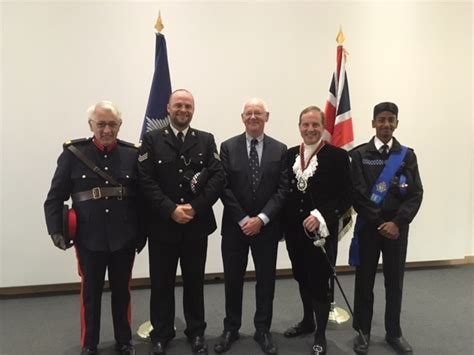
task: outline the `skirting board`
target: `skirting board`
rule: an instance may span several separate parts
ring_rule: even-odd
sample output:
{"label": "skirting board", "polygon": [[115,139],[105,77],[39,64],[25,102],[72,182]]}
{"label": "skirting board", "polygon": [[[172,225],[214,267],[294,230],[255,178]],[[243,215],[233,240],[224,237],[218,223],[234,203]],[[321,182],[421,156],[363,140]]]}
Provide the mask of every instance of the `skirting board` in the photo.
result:
{"label": "skirting board", "polygon": [[[68,283],[64,284],[36,285],[27,286],[11,287],[0,288],[0,299],[17,297],[46,296],[64,294],[79,293],[80,289],[80,283]],[[411,262],[406,263],[406,269],[420,269],[446,267],[470,264],[474,264],[474,255],[472,256],[467,256],[463,259],[433,261]],[[136,278],[131,280],[131,289],[144,288],[149,288],[150,284],[149,278]],[[223,282],[224,273],[205,274],[205,283],[219,283]],[[279,269],[277,272],[277,278],[288,278],[292,277],[292,273],[291,269]],[[354,272],[354,267],[348,266],[337,266],[336,270],[338,274],[346,274]],[[245,278],[247,280],[255,280],[255,271],[247,271]],[[181,276],[177,276],[176,282],[177,286],[182,284],[182,280]],[[104,288],[106,291],[110,287],[106,281]],[[378,268],[381,269],[381,264]]]}

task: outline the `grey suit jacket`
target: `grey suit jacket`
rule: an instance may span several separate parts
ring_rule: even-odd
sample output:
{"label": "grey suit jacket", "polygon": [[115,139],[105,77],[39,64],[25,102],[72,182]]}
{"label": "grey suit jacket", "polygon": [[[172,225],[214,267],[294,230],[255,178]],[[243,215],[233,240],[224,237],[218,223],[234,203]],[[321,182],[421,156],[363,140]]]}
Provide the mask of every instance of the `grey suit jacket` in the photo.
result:
{"label": "grey suit jacket", "polygon": [[287,147],[282,143],[266,135],[263,140],[263,148],[260,167],[260,182],[255,195],[252,197],[248,154],[247,149],[245,132],[227,140],[221,144],[220,155],[226,174],[226,185],[221,197],[224,207],[222,226],[222,235],[242,235],[238,222],[246,216],[254,217],[263,212],[271,221],[261,229],[262,237],[279,239],[281,235],[279,219],[288,190],[288,183],[285,160]]}

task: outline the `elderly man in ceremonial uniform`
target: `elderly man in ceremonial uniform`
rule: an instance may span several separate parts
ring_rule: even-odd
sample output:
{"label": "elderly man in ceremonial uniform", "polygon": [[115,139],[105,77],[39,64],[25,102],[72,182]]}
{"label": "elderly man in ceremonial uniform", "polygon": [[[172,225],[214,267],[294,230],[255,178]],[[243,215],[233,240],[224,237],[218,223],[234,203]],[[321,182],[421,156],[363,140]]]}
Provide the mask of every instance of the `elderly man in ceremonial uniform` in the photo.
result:
{"label": "elderly man in ceremonial uniform", "polygon": [[398,107],[392,102],[382,102],[374,107],[372,126],[377,134],[367,143],[354,148],[351,153],[352,161],[352,174],[354,185],[354,207],[358,214],[353,241],[351,247],[351,264],[356,266],[356,270],[353,325],[356,330],[360,329],[365,336],[357,335],[354,340],[354,351],[359,354],[366,354],[369,347],[374,297],[373,290],[379,257],[382,252],[386,298],[385,319],[386,341],[399,353],[412,353],[412,348],[402,335],[400,323],[404,270],[407,249],[409,225],[417,213],[422,202],[423,190],[415,154],[412,149],[402,146],[392,135],[398,125]]}
{"label": "elderly man in ceremonial uniform", "polygon": [[278,241],[281,237],[280,221],[281,211],[288,187],[285,166],[286,145],[264,134],[264,127],[269,118],[267,106],[263,100],[255,98],[245,103],[241,117],[245,127],[245,132],[223,142],[221,146],[222,162],[226,171],[227,183],[221,198],[224,205],[222,225],[222,252],[225,280],[225,300],[226,316],[224,320],[224,330],[214,348],[217,353],[226,352],[239,337],[239,330],[241,326],[243,286],[249,251],[251,251],[255,266],[256,278],[256,310],[254,318],[255,333],[254,338],[265,354],[277,355],[277,347],[274,343],[270,331],[273,312],[273,304]]}
{"label": "elderly man in ceremonial uniform", "polygon": [[175,337],[174,321],[175,315],[175,303],[174,292],[177,264],[179,259],[183,278],[183,305],[186,324],[185,333],[190,343],[193,354],[207,354],[208,350],[204,335],[206,326],[204,308],[203,284],[208,241],[208,236],[217,228],[212,208],[222,190],[225,179],[224,173],[212,134],[189,127],[195,108],[193,95],[188,90],[180,89],[172,93],[167,107],[171,122],[169,126],[145,134],[139,156],[140,187],[147,202],[147,223],[149,234],[149,246],[151,289],[151,321],[153,328],[150,334],[152,344],[151,355],[163,355],[169,341]]}
{"label": "elderly man in ceremonial uniform", "polygon": [[312,332],[316,329],[311,354],[326,354],[327,348],[325,333],[329,315],[331,298],[330,279],[332,270],[322,250],[314,242],[323,243],[331,263],[335,264],[340,218],[351,208],[351,184],[349,158],[346,151],[324,142],[322,136],[325,125],[323,113],[317,106],[309,106],[300,113],[298,126],[303,143],[288,150],[286,163],[290,182],[290,193],[284,208],[283,224],[287,248],[291,260],[294,277],[298,283],[300,296],[303,304],[303,319],[284,333],[285,337],[293,337]]}
{"label": "elderly man in ceremonial uniform", "polygon": [[[117,351],[121,354],[135,354],[134,348],[131,343],[130,282],[135,253],[142,249],[146,241],[139,221],[137,156],[138,150],[135,145],[116,139],[122,122],[121,113],[111,102],[102,101],[88,109],[90,129],[94,134],[93,138],[70,141],[64,144],[64,150],[58,159],[58,163],[46,201],[44,205],[47,227],[55,246],[63,250],[74,244],[78,261],[79,273],[81,277],[81,342],[83,349],[82,354],[96,354],[99,341],[101,306],[101,299],[106,269],[107,271],[111,290],[114,331]],[[63,203],[71,197],[73,210],[68,212]],[[75,219],[77,223],[77,231],[72,224]]]}

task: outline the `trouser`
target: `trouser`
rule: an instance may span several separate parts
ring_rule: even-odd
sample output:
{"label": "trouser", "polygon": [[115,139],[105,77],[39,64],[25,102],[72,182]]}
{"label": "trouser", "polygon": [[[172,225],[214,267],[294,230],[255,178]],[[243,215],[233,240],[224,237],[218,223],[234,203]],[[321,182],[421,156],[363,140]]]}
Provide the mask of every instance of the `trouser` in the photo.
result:
{"label": "trouser", "polygon": [[359,239],[360,251],[360,265],[356,268],[353,327],[357,330],[359,326],[364,334],[370,334],[373,311],[374,295],[373,291],[378,262],[381,253],[382,253],[386,303],[385,310],[385,327],[387,335],[393,337],[398,337],[402,335],[400,323],[400,317],[402,301],[404,270],[407,250],[408,232],[408,226],[400,227],[400,235],[398,239],[392,240],[382,236],[373,225],[367,224],[362,228]]}
{"label": "trouser", "polygon": [[153,342],[160,341],[167,341],[175,337],[174,321],[175,317],[175,297],[174,293],[177,265],[179,260],[182,273],[183,285],[183,306],[186,325],[185,334],[190,338],[203,335],[206,328],[203,291],[205,266],[207,253],[208,236],[186,236],[178,243],[165,243],[149,237],[149,250],[151,289],[150,312],[153,329],[150,335]]}
{"label": "trouser", "polygon": [[106,270],[107,269],[111,294],[112,313],[115,339],[118,343],[125,344],[129,343],[131,339],[131,319],[130,290],[129,285],[131,277],[135,254],[135,250],[132,246],[114,252],[92,251],[79,246],[75,248],[78,261],[79,274],[81,277],[81,343],[82,347],[96,348],[99,342],[100,332],[101,300]]}
{"label": "trouser", "polygon": [[254,316],[254,325],[257,332],[267,332],[270,330],[273,312],[273,302],[275,286],[275,278],[278,240],[268,238],[250,237],[242,235],[229,235],[223,236],[221,245],[224,268],[225,285],[226,315],[224,322],[224,329],[229,331],[236,332],[241,328],[243,288],[245,272],[247,267],[249,248],[255,265],[256,281],[255,289],[256,295],[256,310]]}

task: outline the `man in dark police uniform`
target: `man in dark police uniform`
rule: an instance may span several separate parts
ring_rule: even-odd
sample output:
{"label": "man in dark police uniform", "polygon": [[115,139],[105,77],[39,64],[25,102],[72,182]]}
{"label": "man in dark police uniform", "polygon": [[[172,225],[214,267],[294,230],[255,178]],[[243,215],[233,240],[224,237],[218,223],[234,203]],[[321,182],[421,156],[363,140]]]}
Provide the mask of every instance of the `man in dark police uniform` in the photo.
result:
{"label": "man in dark police uniform", "polygon": [[354,148],[351,153],[354,190],[354,207],[358,214],[353,242],[351,246],[351,264],[356,266],[356,270],[353,326],[364,333],[367,343],[359,335],[354,338],[354,351],[359,354],[367,353],[369,344],[374,300],[373,289],[379,257],[382,252],[386,296],[385,319],[386,341],[399,353],[412,353],[412,348],[402,335],[400,323],[404,271],[407,249],[409,224],[417,213],[422,202],[423,190],[415,154],[412,149],[402,146],[392,135],[398,125],[398,107],[392,102],[382,102],[374,107],[372,125],[377,134],[367,143]]}
{"label": "man in dark police uniform", "polygon": [[212,207],[217,200],[224,184],[225,177],[212,134],[197,130],[189,126],[194,112],[194,97],[188,90],[180,89],[171,94],[167,108],[170,116],[171,124],[163,129],[151,131],[145,135],[138,159],[139,163],[140,185],[147,203],[147,223],[149,235],[149,246],[151,289],[151,321],[153,328],[150,335],[153,344],[150,354],[163,355],[168,342],[175,337],[174,321],[175,315],[175,303],[174,292],[177,264],[179,259],[183,278],[183,304],[186,323],[185,333],[190,343],[193,354],[207,354],[208,350],[204,335],[206,326],[204,308],[203,284],[208,241],[208,236],[217,228]]}
{"label": "man in dark police uniform", "polygon": [[[77,218],[77,231],[73,242],[75,246],[81,280],[81,344],[83,348],[82,354],[96,354],[100,330],[101,299],[105,275],[107,269],[112,296],[112,310],[116,349],[121,354],[134,354],[135,350],[131,342],[131,318],[129,285],[135,253],[140,251],[145,243],[144,235],[139,223],[137,189],[137,146],[117,139],[122,120],[119,110],[109,101],[102,101],[88,109],[89,125],[94,137],[64,143],[64,150],[60,156],[48,195],[44,205],[47,227],[55,246],[63,250],[72,245],[67,224],[68,214],[63,214],[64,202],[71,197],[73,210],[69,212]],[[101,176],[92,170],[95,166],[106,174]]]}
{"label": "man in dark police uniform", "polygon": [[[330,278],[333,272],[322,250],[314,244],[317,238],[321,239],[319,243],[323,242],[331,264],[335,265],[340,218],[351,208],[351,183],[349,157],[346,151],[323,142],[322,135],[325,125],[323,113],[317,106],[309,106],[301,112],[298,126],[303,142],[298,146],[289,149],[287,155],[287,166],[290,185],[290,192],[284,208],[283,223],[287,248],[291,260],[294,277],[298,283],[304,312],[303,319],[284,333],[285,337],[295,337],[316,330],[311,354],[326,354],[327,348],[325,332],[327,326],[331,299]],[[315,327],[314,314],[316,319],[317,328]]]}

